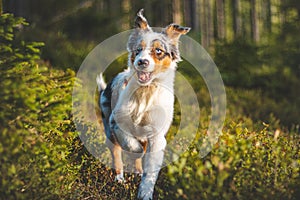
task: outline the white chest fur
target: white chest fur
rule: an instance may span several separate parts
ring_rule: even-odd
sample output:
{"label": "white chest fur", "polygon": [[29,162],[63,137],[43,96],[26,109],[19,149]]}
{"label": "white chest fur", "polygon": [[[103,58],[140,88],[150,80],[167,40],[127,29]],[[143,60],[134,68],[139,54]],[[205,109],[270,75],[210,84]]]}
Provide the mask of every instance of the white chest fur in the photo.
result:
{"label": "white chest fur", "polygon": [[113,110],[115,120],[116,120],[124,131],[133,135],[140,138],[149,137],[159,134],[165,135],[167,132],[172,121],[173,115],[173,106],[174,102],[173,87],[173,82],[168,82],[171,84],[162,84],[158,82],[155,82],[148,86],[144,86],[142,87],[137,84],[135,80],[131,80],[125,88],[119,89],[119,93],[116,106]]}

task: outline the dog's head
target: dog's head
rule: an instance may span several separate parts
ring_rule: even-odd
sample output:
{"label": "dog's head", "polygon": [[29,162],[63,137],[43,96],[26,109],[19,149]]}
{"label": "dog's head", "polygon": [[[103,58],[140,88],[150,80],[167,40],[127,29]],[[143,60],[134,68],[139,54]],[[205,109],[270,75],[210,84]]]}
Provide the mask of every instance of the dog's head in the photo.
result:
{"label": "dog's head", "polygon": [[159,78],[160,74],[166,72],[168,69],[176,67],[176,63],[180,60],[180,56],[178,46],[180,36],[185,34],[190,31],[190,28],[180,26],[175,24],[171,24],[164,28],[162,32],[156,32],[152,30],[143,14],[143,8],[138,13],[135,22],[135,29],[129,38],[127,46],[129,53],[129,66],[135,70],[137,75],[138,83],[144,86],[149,84],[155,79]]}

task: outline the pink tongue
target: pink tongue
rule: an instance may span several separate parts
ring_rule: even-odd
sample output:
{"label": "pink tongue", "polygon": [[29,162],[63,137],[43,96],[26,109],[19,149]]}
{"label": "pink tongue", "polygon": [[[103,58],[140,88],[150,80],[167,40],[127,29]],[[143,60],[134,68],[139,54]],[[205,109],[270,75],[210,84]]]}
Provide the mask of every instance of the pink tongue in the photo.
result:
{"label": "pink tongue", "polygon": [[141,72],[139,75],[139,79],[143,81],[147,81],[149,77],[148,74],[149,73],[145,73]]}

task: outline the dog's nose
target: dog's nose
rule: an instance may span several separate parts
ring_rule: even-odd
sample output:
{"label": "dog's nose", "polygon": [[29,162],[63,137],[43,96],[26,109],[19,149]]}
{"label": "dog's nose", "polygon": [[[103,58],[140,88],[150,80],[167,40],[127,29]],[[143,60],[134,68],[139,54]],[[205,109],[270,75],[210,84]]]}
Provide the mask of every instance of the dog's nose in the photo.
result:
{"label": "dog's nose", "polygon": [[138,62],[138,66],[145,68],[148,67],[149,63],[149,60],[145,59],[140,59]]}

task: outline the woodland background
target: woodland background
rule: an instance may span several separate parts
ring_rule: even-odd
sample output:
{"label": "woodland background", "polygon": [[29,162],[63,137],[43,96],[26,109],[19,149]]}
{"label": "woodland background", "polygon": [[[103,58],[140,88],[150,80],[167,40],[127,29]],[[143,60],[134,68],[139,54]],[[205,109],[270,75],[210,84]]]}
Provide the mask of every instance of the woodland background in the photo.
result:
{"label": "woodland background", "polygon": [[[163,169],[156,187],[155,198],[160,199],[300,199],[300,141],[299,137],[300,113],[300,1],[294,0],[152,0],[69,0],[65,1],[53,0],[1,0],[0,5],[0,85],[1,107],[0,120],[0,199],[135,199],[139,179],[131,174],[126,174],[127,182],[120,185],[113,181],[112,170],[90,155],[79,138],[74,125],[74,120],[81,121],[71,114],[72,104],[72,90],[76,72],[84,59],[91,50],[103,40],[122,31],[133,28],[133,21],[137,11],[141,8],[145,8],[145,14],[151,26],[161,27],[173,22],[193,28],[189,35],[203,46],[208,51],[220,70],[227,91],[227,115],[223,133],[213,151],[207,156],[201,159],[197,156],[199,139],[173,164]],[[202,79],[194,75],[192,66],[184,60],[177,69],[188,77],[198,96],[202,113],[206,113],[199,123],[198,137],[205,135],[210,115],[210,101],[208,92]],[[126,55],[112,63],[107,76],[111,76],[126,67]],[[174,115],[174,123],[170,130],[170,139],[180,120],[180,111]],[[95,133],[95,128],[84,124],[87,132]]]}

